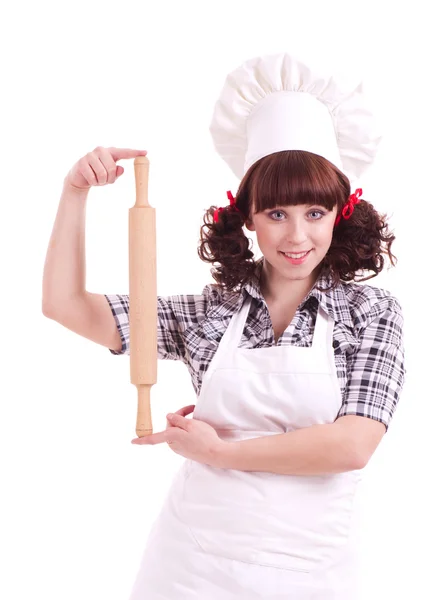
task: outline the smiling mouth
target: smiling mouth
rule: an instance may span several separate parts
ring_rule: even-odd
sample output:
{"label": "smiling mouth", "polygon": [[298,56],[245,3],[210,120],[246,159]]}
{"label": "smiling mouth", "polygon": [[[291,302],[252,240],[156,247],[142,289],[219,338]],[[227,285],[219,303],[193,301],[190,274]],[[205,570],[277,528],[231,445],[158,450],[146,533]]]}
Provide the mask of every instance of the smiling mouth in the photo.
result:
{"label": "smiling mouth", "polygon": [[298,253],[292,253],[280,252],[289,258],[293,259],[297,259],[304,258],[311,250],[307,251]]}
{"label": "smiling mouth", "polygon": [[303,253],[288,253],[280,252],[280,253],[291,266],[299,266],[304,264],[309,256],[312,250],[312,249],[308,251]]}

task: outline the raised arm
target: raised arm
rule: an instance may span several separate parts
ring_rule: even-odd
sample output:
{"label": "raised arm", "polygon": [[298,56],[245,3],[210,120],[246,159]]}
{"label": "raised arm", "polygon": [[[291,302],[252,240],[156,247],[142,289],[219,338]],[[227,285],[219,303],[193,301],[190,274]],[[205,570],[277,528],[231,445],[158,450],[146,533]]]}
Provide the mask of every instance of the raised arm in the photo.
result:
{"label": "raised arm", "polygon": [[86,273],[85,239],[86,206],[90,188],[94,186],[112,184],[125,170],[115,163],[121,159],[127,159],[145,155],[147,151],[99,147],[79,160],[72,168],[64,179],[62,192],[44,264],[42,292],[42,310],[44,315],[82,336],[115,351],[121,351],[121,340],[112,311],[105,296],[88,292],[85,287]]}

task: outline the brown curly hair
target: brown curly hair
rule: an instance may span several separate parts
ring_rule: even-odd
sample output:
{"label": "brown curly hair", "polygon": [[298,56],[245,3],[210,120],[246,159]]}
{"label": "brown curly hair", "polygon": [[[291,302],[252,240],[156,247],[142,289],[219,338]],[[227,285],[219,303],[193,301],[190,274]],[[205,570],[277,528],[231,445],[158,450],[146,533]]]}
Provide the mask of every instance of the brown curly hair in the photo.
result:
{"label": "brown curly hair", "polygon": [[[256,267],[253,253],[250,248],[252,240],[246,236],[243,227],[252,210],[259,212],[276,207],[304,204],[320,204],[330,211],[337,203],[337,215],[341,212],[351,193],[350,181],[341,171],[326,159],[310,152],[290,150],[273,153],[261,159],[252,165],[240,183],[236,197],[236,210],[231,206],[224,208],[219,214],[218,222],[214,222],[213,216],[217,206],[211,206],[204,214],[204,223],[201,227],[198,254],[201,260],[212,264],[220,263],[211,269],[211,274],[219,285],[229,291],[237,290],[253,277]],[[330,290],[341,281],[365,281],[378,275],[384,267],[384,254],[388,256],[391,264],[395,266],[397,258],[391,253],[391,246],[395,238],[388,228],[385,215],[380,215],[371,203],[361,198],[349,220],[342,219],[334,229],[331,245],[322,262],[321,275],[330,275],[331,281]],[[371,275],[356,280],[355,275],[364,271],[374,271]]]}

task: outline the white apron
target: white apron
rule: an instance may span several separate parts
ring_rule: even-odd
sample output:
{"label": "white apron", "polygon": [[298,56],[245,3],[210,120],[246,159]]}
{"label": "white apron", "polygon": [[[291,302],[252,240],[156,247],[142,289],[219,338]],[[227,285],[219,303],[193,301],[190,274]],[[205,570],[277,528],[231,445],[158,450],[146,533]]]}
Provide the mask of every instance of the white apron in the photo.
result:
{"label": "white apron", "polygon": [[[176,474],[166,501],[151,531],[130,600],[356,600],[356,526],[354,503],[360,471],[312,476],[303,476],[221,469],[186,460]],[[312,347],[282,346],[250,349],[238,348],[251,302],[250,296],[231,320],[204,378],[193,416],[212,425],[223,439],[235,441],[284,433],[317,424],[333,423],[342,403],[335,365],[332,341],[334,321],[319,307]]]}

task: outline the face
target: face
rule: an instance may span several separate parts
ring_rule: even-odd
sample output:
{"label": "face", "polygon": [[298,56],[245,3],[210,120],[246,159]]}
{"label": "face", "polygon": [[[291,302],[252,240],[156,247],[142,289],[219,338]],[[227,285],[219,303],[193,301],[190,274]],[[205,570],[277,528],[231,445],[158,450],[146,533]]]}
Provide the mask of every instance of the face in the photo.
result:
{"label": "face", "polygon": [[258,244],[267,263],[274,273],[291,280],[297,280],[311,277],[314,271],[318,267],[325,256],[331,244],[337,207],[330,211],[320,205],[303,205],[277,207],[253,214],[252,220],[246,222],[246,227],[251,231],[255,231]]}

